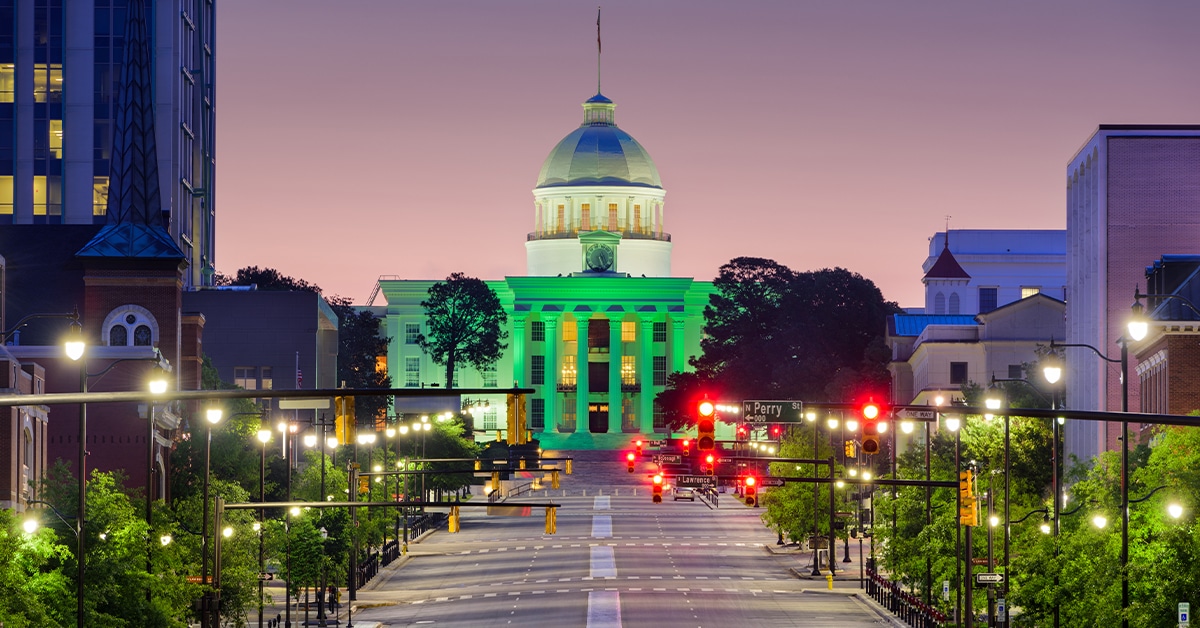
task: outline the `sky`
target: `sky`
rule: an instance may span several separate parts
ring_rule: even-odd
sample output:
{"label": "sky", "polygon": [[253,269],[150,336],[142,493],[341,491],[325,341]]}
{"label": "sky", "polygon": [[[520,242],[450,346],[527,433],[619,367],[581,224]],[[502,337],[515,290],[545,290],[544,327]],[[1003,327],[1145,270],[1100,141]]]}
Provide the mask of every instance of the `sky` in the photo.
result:
{"label": "sky", "polygon": [[[1008,0],[1001,2],[910,0],[768,1],[628,0],[602,3],[602,92],[617,103],[616,122],[652,155],[666,190],[665,230],[673,236],[672,275],[711,281],[722,265],[741,255],[768,258],[798,271],[843,267],[874,281],[887,299],[906,307],[923,305],[922,266],[934,232],[950,229],[1064,229],[1066,164],[1101,124],[1200,124],[1199,4],[1190,0]],[[565,0],[238,0],[220,3],[217,21],[217,270],[227,274],[254,264],[320,285],[324,292],[365,304],[379,276],[439,280],[456,271],[486,280],[525,274],[525,235],[534,229],[533,186],[549,150],[583,121],[581,103],[597,91],[596,3]]]}

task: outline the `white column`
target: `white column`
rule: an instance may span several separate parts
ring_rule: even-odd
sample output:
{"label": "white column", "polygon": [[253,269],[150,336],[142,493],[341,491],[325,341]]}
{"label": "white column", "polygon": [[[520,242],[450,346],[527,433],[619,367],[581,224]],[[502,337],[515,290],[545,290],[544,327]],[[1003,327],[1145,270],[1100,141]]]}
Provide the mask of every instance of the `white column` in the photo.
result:
{"label": "white column", "polygon": [[608,400],[609,412],[608,433],[622,433],[622,410],[621,375],[622,353],[621,320],[620,316],[610,316],[609,321],[609,355]]}
{"label": "white column", "polygon": [[671,341],[669,348],[670,361],[672,372],[682,372],[686,365],[686,353],[684,343],[684,320],[677,318],[673,318],[670,322],[672,330]]}

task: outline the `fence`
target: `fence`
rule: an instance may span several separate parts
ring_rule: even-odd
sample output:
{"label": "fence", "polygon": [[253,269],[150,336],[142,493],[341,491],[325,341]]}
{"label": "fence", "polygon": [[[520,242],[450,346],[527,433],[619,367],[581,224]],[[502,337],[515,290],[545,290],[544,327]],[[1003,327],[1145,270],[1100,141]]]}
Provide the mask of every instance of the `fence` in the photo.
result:
{"label": "fence", "polygon": [[946,625],[947,618],[943,613],[927,605],[917,597],[904,591],[900,585],[887,579],[874,570],[870,569],[866,571],[866,592],[877,602],[897,617],[915,628],[941,628]]}

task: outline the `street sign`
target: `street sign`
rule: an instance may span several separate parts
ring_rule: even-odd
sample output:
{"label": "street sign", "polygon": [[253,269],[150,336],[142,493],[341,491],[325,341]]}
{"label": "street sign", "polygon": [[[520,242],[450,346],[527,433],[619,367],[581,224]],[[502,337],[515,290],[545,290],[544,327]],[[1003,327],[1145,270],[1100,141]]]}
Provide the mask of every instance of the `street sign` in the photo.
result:
{"label": "street sign", "polygon": [[1178,604],[1178,624],[1181,626],[1188,626],[1190,623],[1190,603],[1182,602]]}
{"label": "street sign", "polygon": [[656,454],[652,456],[652,462],[658,464],[682,464],[682,458],[680,454]]}
{"label": "street sign", "polygon": [[944,580],[943,582],[942,593],[943,601],[949,601],[950,597],[949,595],[950,587],[950,580]]}
{"label": "street sign", "polygon": [[802,421],[803,409],[803,402],[796,400],[783,400],[771,401],[752,400],[743,402],[742,417],[747,423],[795,423]]}
{"label": "street sign", "polygon": [[733,458],[717,458],[717,463],[722,464],[728,464],[733,462]]}
{"label": "street sign", "polygon": [[1003,598],[998,598],[996,604],[996,610],[997,622],[1001,623],[1005,623],[1007,618],[1007,613],[1006,600]]}
{"label": "street sign", "polygon": [[769,477],[765,478],[760,478],[758,482],[760,486],[765,487],[779,487],[784,486],[785,482],[783,478],[774,478]]}
{"label": "street sign", "polygon": [[915,407],[896,407],[894,410],[895,417],[898,419],[911,419],[932,420],[936,418],[936,411],[931,409],[927,409]]}
{"label": "street sign", "polygon": [[688,475],[680,475],[675,478],[676,485],[680,487],[702,487],[713,486],[715,483],[715,478],[712,476]]}
{"label": "street sign", "polygon": [[661,447],[665,445],[665,440],[647,440],[647,447]]}
{"label": "street sign", "polygon": [[1004,574],[998,573],[978,573],[975,575],[977,584],[999,584],[1003,582],[1004,578]]}

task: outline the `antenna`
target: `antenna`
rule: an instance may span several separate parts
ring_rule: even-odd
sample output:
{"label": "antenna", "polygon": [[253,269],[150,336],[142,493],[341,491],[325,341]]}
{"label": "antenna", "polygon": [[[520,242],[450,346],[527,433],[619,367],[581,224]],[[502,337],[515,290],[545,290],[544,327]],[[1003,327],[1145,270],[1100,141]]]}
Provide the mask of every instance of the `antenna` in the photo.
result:
{"label": "antenna", "polygon": [[597,14],[597,83],[597,94],[601,94],[601,54],[602,50],[601,39],[601,19],[600,8],[598,5]]}
{"label": "antenna", "polygon": [[949,245],[949,220],[953,217],[950,215],[945,215],[945,231],[946,235],[945,239],[944,248],[948,249]]}

